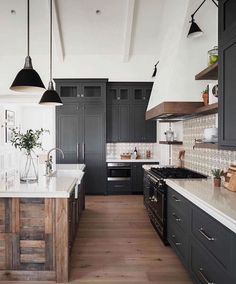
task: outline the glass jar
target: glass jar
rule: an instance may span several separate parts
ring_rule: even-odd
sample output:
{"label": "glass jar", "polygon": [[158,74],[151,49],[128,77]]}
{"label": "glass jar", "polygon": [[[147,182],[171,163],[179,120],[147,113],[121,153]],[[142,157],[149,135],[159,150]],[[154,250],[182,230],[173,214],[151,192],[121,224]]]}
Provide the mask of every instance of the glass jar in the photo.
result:
{"label": "glass jar", "polygon": [[210,66],[216,63],[217,61],[218,63],[218,46],[215,46],[214,48],[208,51],[208,66]]}

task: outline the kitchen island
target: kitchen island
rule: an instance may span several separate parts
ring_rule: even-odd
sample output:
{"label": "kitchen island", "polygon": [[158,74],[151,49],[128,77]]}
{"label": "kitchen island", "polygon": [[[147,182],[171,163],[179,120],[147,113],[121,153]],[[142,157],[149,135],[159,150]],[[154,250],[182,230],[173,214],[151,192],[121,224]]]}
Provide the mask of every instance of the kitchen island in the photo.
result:
{"label": "kitchen island", "polygon": [[21,184],[16,170],[13,176],[9,176],[1,183],[0,192],[0,281],[23,281],[30,280],[35,281],[39,280],[56,281],[60,283],[68,282],[70,254],[82,211],[85,207],[84,202],[84,189],[83,180],[84,172],[75,168],[61,165],[57,173],[53,173],[50,177],[42,176],[39,177],[38,183],[26,184]]}

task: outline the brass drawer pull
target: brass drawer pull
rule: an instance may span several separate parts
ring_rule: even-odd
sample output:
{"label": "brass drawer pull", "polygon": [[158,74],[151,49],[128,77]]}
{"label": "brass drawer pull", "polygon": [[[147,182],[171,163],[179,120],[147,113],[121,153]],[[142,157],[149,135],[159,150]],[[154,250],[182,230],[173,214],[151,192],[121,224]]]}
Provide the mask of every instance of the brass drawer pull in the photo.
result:
{"label": "brass drawer pull", "polygon": [[173,211],[172,215],[175,219],[176,222],[181,222],[181,218],[179,218]]}
{"label": "brass drawer pull", "polygon": [[197,231],[199,231],[201,235],[202,235],[209,241],[215,241],[216,239],[217,238],[211,237],[206,233],[202,227]]}
{"label": "brass drawer pull", "polygon": [[175,195],[172,195],[172,199],[173,199],[177,202],[181,202],[180,198],[179,200]]}
{"label": "brass drawer pull", "polygon": [[204,281],[206,284],[216,284],[208,280],[206,276],[204,275],[203,270],[204,272],[203,268],[200,268],[199,271],[199,273],[201,277]]}

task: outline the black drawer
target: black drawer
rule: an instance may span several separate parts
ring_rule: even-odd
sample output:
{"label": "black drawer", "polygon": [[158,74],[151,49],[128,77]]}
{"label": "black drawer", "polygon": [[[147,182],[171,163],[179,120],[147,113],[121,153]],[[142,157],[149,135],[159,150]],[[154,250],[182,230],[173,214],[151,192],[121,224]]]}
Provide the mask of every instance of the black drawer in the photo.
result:
{"label": "black drawer", "polygon": [[[169,221],[174,223],[182,230],[186,232],[188,231],[189,225],[189,214],[186,214],[187,207],[185,211],[180,209],[176,209],[172,204],[168,204],[168,219]],[[189,210],[188,211],[189,213]]]}
{"label": "black drawer", "polygon": [[233,284],[233,282],[230,278],[226,271],[222,268],[210,254],[206,252],[206,251],[202,246],[197,243],[193,241],[192,241],[190,245],[190,268],[193,275],[197,282],[197,283],[202,284],[212,283],[217,284]]}
{"label": "black drawer", "polygon": [[188,247],[187,241],[186,232],[184,232],[178,228],[178,226],[173,222],[168,220],[168,230],[167,234],[168,236],[168,240],[171,246],[176,252],[182,260],[186,264]]}
{"label": "black drawer", "polygon": [[107,184],[108,194],[131,194],[131,182],[129,181],[108,181]]}
{"label": "black drawer", "polygon": [[175,209],[177,209],[180,213],[180,211],[185,215],[189,214],[188,213],[188,207],[189,201],[188,201],[180,194],[175,191],[169,187],[168,188],[168,207],[169,205],[171,206]]}
{"label": "black drawer", "polygon": [[210,251],[224,268],[229,269],[230,264],[231,246],[231,240],[232,236],[230,231],[225,227],[217,221],[201,210],[196,207],[192,207],[192,224],[191,229],[193,234],[208,251]]}

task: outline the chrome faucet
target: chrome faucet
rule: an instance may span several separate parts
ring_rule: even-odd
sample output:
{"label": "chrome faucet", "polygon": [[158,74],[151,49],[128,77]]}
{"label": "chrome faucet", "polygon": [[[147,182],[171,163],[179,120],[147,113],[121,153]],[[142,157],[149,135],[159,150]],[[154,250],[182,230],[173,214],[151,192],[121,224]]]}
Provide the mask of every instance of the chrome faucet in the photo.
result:
{"label": "chrome faucet", "polygon": [[50,156],[50,154],[53,150],[61,152],[63,160],[64,158],[64,152],[59,148],[55,148],[57,147],[50,149],[47,154],[47,160],[45,161],[46,165],[46,175],[48,175],[52,173],[52,165],[53,163],[52,156]]}

